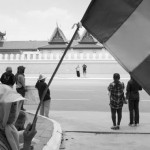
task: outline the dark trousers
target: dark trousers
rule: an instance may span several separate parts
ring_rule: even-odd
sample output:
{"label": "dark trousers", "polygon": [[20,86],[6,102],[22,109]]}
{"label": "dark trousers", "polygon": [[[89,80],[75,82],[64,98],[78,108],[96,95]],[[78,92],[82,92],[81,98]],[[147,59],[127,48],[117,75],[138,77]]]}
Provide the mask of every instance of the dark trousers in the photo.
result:
{"label": "dark trousers", "polygon": [[129,108],[130,120],[130,124],[136,123],[135,124],[139,123],[139,100],[129,100]]}
{"label": "dark trousers", "polygon": [[[25,97],[25,90],[22,86],[22,88],[16,88],[16,90],[20,95],[21,93],[22,97]],[[22,101],[21,110],[25,109],[23,108],[24,102],[25,101]]]}
{"label": "dark trousers", "polygon": [[117,109],[111,108],[111,115],[114,127],[115,125],[116,127],[116,113],[118,117],[117,124],[117,125],[121,125],[120,124],[122,117],[122,108]]}
{"label": "dark trousers", "polygon": [[79,76],[80,78],[80,72],[78,71],[76,73],[78,78]]}

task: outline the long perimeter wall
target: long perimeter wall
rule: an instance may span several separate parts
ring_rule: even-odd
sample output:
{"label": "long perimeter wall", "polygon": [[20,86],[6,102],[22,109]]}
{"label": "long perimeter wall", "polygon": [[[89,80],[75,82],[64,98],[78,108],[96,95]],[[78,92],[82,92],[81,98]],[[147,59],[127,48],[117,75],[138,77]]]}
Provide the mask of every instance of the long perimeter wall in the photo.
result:
{"label": "long perimeter wall", "polygon": [[[81,72],[82,70],[82,65],[85,63],[87,66],[87,73],[90,74],[111,74],[117,72],[121,74],[127,74],[127,73],[115,60],[105,49],[96,52],[91,50],[92,51],[87,51],[83,52],[79,51],[69,51],[65,57],[57,73],[58,74],[75,74],[76,72],[75,68],[78,64],[80,67]],[[17,69],[18,66],[22,65],[26,67],[25,73],[29,75],[40,74],[52,74],[58,63],[62,55],[62,52],[56,51],[52,53],[42,52],[36,51],[38,52],[24,52],[21,54],[12,54],[14,53],[8,54],[0,54],[0,73],[1,75],[5,71],[6,67],[11,66],[13,70],[14,73],[16,73]]]}
{"label": "long perimeter wall", "polygon": [[[82,66],[84,62],[87,66],[87,73],[90,74],[111,74],[117,72],[121,74],[127,74],[127,73],[115,60],[113,61],[83,61],[80,60],[76,61],[63,61],[57,73],[58,74],[75,74],[75,69],[78,64],[80,67],[80,71],[82,71]],[[7,66],[11,66],[13,70],[14,73],[16,73],[17,69],[18,66],[22,65],[26,67],[25,73],[28,74],[41,74],[39,73],[48,74],[52,74],[58,63],[58,61],[0,61],[0,74],[2,74],[5,70]]]}

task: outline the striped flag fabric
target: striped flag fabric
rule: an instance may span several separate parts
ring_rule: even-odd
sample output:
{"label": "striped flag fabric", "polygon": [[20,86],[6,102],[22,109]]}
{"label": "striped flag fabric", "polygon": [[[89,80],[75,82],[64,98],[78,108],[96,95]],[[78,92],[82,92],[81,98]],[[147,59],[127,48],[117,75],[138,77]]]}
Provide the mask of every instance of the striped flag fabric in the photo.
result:
{"label": "striped flag fabric", "polygon": [[92,0],[83,17],[81,22],[85,29],[95,37],[99,42],[103,44],[106,48],[112,55],[129,74],[133,76],[138,83],[143,87],[148,94],[150,94],[150,0]]}

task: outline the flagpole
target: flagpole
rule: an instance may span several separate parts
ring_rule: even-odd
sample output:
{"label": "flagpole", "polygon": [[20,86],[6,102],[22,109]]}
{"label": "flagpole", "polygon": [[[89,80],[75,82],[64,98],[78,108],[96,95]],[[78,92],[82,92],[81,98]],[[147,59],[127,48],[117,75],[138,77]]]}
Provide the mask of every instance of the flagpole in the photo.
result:
{"label": "flagpole", "polygon": [[48,83],[48,84],[43,93],[39,104],[37,109],[33,120],[32,125],[35,123],[37,115],[43,100],[50,85],[52,81],[60,66],[65,56],[73,41],[80,27],[80,24],[79,23],[75,25],[77,25],[77,28],[72,37],[63,54],[61,58],[54,71]]}

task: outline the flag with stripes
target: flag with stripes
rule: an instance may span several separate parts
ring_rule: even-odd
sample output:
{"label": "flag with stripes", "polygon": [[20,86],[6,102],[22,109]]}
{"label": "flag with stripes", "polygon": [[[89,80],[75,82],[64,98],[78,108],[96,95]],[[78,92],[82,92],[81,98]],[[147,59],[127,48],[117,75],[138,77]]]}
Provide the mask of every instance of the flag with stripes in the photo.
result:
{"label": "flag with stripes", "polygon": [[107,49],[126,71],[130,73],[141,86],[145,89],[148,94],[150,94],[150,0],[92,0],[83,17],[81,21],[82,24],[88,32],[89,32],[100,42],[104,45]]}

